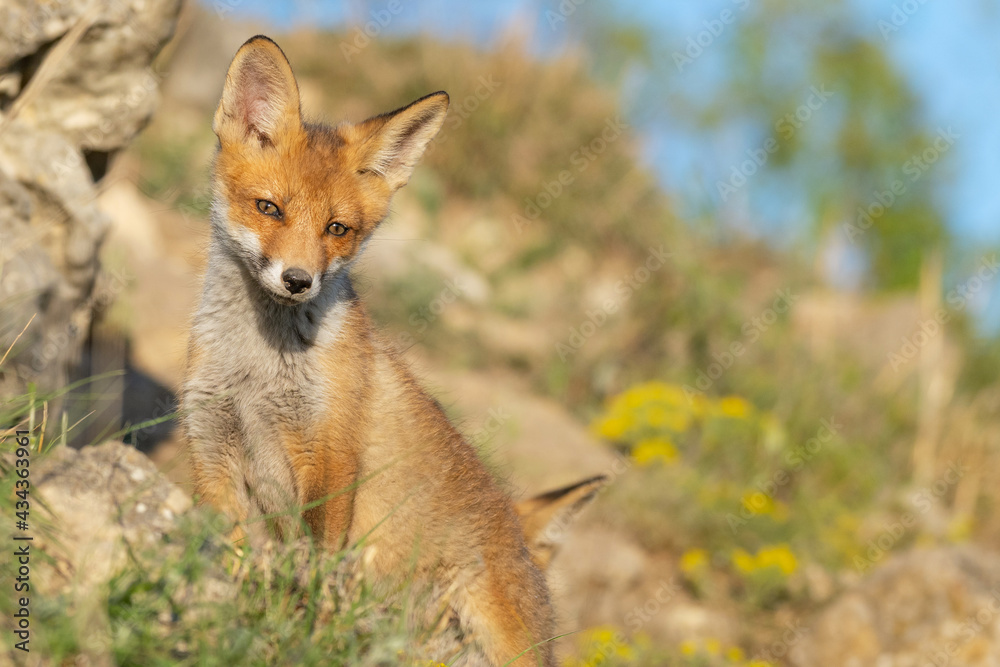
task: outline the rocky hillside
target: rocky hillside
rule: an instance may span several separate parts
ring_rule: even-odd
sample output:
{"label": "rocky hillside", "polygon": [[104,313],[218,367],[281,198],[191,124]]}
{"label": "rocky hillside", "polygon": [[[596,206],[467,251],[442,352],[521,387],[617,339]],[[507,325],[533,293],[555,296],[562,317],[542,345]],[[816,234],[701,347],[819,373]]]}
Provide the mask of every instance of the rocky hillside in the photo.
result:
{"label": "rocky hillside", "polygon": [[[918,348],[910,341],[943,298],[928,278],[923,293],[874,298],[823,290],[804,263],[744,238],[711,239],[677,215],[638,155],[640,139],[623,119],[617,94],[591,79],[584,56],[572,53],[538,62],[515,38],[486,49],[422,39],[379,39],[345,61],[339,45],[350,35],[306,31],[274,37],[285,47],[300,79],[305,111],[312,118],[359,120],[443,88],[454,103],[445,127],[358,268],[356,282],[375,316],[516,497],[605,473],[612,485],[568,532],[551,574],[562,625],[561,651],[578,665],[910,665],[949,659],[949,664],[992,665],[996,642],[990,595],[997,578],[996,392],[959,387],[965,355],[950,330]],[[104,92],[91,91],[94,114],[117,113],[112,88],[149,64],[173,20],[159,4],[164,33],[148,51],[130,51],[147,15],[125,35],[131,13],[91,26],[72,16],[12,62],[0,80],[0,145],[0,203],[15,213],[0,219],[29,242],[4,246],[3,289],[28,275],[38,289],[4,291],[8,345],[33,312],[50,319],[21,338],[3,378],[19,387],[40,349],[53,384],[77,356],[81,376],[122,369],[75,398],[82,421],[65,438],[85,446],[124,426],[126,442],[149,454],[156,468],[134,450],[110,443],[78,453],[57,448],[38,478],[54,514],[43,545],[53,560],[39,598],[39,652],[55,665],[83,655],[94,664],[196,664],[203,654],[220,663],[243,664],[249,656],[319,663],[330,646],[349,664],[389,664],[406,642],[382,602],[354,589],[337,590],[339,562],[303,560],[298,548],[242,556],[230,550],[212,517],[189,509],[186,463],[171,426],[207,237],[208,169],[215,143],[209,122],[231,54],[257,27],[188,7],[178,22],[178,37],[153,64],[163,96],[157,115],[131,148],[111,155],[140,127],[153,97],[135,98],[135,117],[103,125],[108,137],[92,133],[94,117],[65,115],[38,107],[48,90],[58,111],[90,75],[46,68],[66,43],[82,49],[106,34],[122,39],[121,63],[105,46]],[[3,424],[26,424],[62,440],[40,397],[8,391]],[[46,159],[50,140],[79,156],[59,188]],[[56,210],[58,226],[35,225]],[[97,62],[81,56],[68,69]],[[356,625],[363,617],[388,626]]]}

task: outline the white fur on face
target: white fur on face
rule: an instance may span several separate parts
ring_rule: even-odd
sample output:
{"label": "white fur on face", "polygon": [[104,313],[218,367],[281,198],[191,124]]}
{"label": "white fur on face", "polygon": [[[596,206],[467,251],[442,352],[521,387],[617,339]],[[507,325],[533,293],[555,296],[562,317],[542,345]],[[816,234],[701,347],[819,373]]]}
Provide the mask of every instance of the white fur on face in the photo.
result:
{"label": "white fur on face", "polygon": [[339,257],[332,260],[328,266],[325,273],[330,276],[337,274],[345,265],[343,258]]}
{"label": "white fur on face", "polygon": [[282,275],[285,269],[284,264],[280,259],[276,259],[270,261],[259,277],[264,287],[279,296],[290,298],[294,295],[289,294],[283,283]]}
{"label": "white fur on face", "polygon": [[261,256],[261,248],[259,239],[256,234],[249,229],[240,225],[234,226],[230,225],[231,236],[235,242],[247,256]]}

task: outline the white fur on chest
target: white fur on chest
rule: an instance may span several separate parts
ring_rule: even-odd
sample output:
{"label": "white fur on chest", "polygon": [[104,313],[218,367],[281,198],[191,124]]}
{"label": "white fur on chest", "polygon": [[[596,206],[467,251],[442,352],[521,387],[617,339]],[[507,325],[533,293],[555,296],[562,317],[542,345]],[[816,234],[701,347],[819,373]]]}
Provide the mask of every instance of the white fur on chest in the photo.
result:
{"label": "white fur on chest", "polygon": [[213,248],[210,258],[201,305],[194,321],[192,339],[198,351],[199,362],[188,379],[186,390],[203,399],[222,398],[237,428],[241,449],[252,459],[261,461],[270,476],[278,474],[272,468],[284,466],[280,440],[282,433],[292,432],[306,434],[320,419],[336,392],[336,378],[331,378],[323,370],[322,357],[333,354],[351,303],[339,296],[335,285],[331,285],[310,302],[295,306],[278,304],[256,290],[239,264],[239,260]]}

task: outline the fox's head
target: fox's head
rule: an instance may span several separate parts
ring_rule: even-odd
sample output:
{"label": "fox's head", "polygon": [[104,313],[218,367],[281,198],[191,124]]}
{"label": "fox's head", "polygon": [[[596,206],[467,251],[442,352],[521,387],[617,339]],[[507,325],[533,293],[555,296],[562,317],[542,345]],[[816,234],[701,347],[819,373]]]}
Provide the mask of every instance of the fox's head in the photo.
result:
{"label": "fox's head", "polygon": [[220,145],[215,164],[213,221],[223,241],[242,259],[248,271],[274,300],[290,305],[307,301],[318,294],[324,283],[348,268],[378,224],[386,217],[393,193],[407,182],[417,161],[443,124],[450,100],[444,91],[428,95],[403,108],[354,124],[344,123],[332,128],[302,122],[297,84],[285,55],[271,39],[256,35],[241,46],[229,67],[221,100],[212,124]]}

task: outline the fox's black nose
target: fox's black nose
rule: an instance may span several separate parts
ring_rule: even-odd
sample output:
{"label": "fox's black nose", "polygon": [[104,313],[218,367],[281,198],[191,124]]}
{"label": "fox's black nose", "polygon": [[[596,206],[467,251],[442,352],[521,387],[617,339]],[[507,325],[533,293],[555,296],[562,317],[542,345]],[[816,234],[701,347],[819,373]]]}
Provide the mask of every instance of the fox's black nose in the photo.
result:
{"label": "fox's black nose", "polygon": [[312,281],[311,275],[301,268],[291,268],[284,271],[282,275],[282,281],[287,290],[292,294],[298,294],[305,291],[310,288]]}

